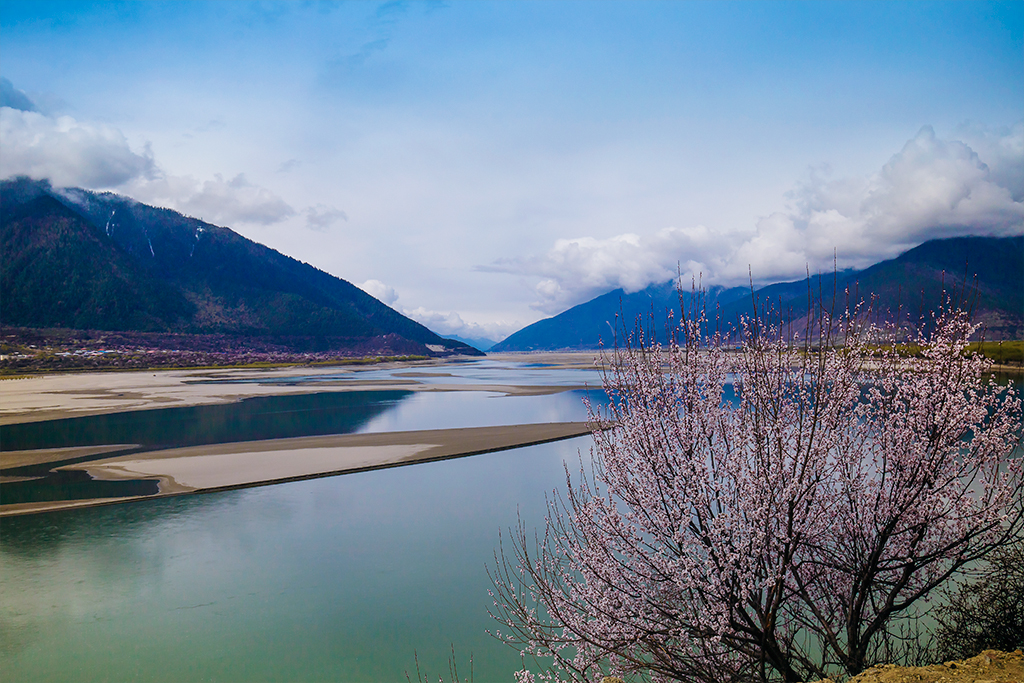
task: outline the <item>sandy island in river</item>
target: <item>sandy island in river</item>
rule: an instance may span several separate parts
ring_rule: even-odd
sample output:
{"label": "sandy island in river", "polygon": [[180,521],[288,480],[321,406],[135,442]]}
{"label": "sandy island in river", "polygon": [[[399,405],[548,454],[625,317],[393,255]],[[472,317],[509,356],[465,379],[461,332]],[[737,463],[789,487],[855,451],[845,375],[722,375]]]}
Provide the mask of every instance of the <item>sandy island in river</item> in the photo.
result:
{"label": "sandy island in river", "polygon": [[[61,470],[82,470],[99,480],[154,479],[159,482],[159,493],[154,495],[96,499],[49,501],[0,505],[0,517],[185,494],[218,491],[329,476],[486,453],[570,438],[590,434],[591,427],[583,421],[486,427],[361,434],[331,435],[230,443],[143,452],[57,467]],[[46,449],[55,463],[66,457],[65,449]]]}
{"label": "sandy island in river", "polygon": [[[49,374],[0,380],[0,425],[129,411],[233,402],[247,397],[343,391],[399,389],[413,391],[487,391],[515,395],[537,395],[555,393],[580,387],[501,384],[459,384],[446,368],[436,367],[451,360],[386,363],[370,366],[326,366],[268,369],[180,370]],[[491,360],[544,364],[553,369],[594,367],[595,352],[547,354],[505,354],[486,357]],[[390,379],[361,379],[365,372],[400,368],[409,371],[397,373]],[[286,383],[289,377],[313,378],[323,376],[324,381],[295,384]],[[430,378],[453,378],[453,383],[428,383],[420,380]]]}
{"label": "sandy island in river", "polygon": [[[104,459],[102,454],[125,450],[131,444],[0,452],[0,470],[34,464],[61,463],[73,458],[99,456],[84,462],[62,465],[58,469],[87,471],[92,478],[104,480],[145,479],[159,481],[158,495],[54,501],[0,505],[0,516],[30,513],[285,482],[491,452],[580,436],[591,432],[586,423],[572,422],[382,433],[317,436],[219,444],[134,453]],[[58,374],[0,381],[0,425],[137,410],[231,402],[254,396],[400,388],[413,391],[482,391],[518,395],[540,395],[580,388],[572,386],[457,383],[459,378],[439,368],[432,372],[431,362],[374,365],[371,370],[404,369],[388,379],[364,379],[359,375],[367,369],[327,367],[256,370],[177,371]],[[518,355],[499,356],[497,360],[543,364],[552,368],[593,368],[595,353]],[[325,381],[288,385],[288,377],[312,377],[325,376]],[[418,380],[450,377],[453,383],[425,383]]]}

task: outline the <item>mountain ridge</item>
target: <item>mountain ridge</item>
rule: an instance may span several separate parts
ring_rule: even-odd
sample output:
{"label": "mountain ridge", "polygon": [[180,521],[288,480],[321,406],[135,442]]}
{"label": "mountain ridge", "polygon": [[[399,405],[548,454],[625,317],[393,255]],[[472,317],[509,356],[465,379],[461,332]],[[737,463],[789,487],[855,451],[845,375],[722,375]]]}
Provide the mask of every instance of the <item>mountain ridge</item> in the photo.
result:
{"label": "mountain ridge", "polygon": [[380,302],[351,283],[246,238],[226,228],[111,193],[96,193],[76,188],[55,190],[47,182],[20,178],[0,182],[0,242],[4,255],[0,277],[0,324],[10,327],[40,327],[193,334],[225,334],[240,337],[277,337],[308,345],[310,339],[331,340],[334,346],[367,348],[366,340],[391,338],[408,353],[480,355],[479,351],[459,341],[445,339]]}
{"label": "mountain ridge", "polygon": [[[805,322],[811,300],[834,300],[841,309],[872,298],[875,316],[907,324],[942,305],[944,293],[957,294],[973,309],[975,320],[982,324],[987,339],[1019,339],[1024,333],[1024,236],[1008,237],[957,237],[928,241],[897,256],[862,269],[821,274],[795,281],[775,283],[754,289],[750,287],[711,287],[704,292],[708,315],[733,326],[741,315],[752,315],[755,305],[770,303],[783,318],[798,327]],[[680,300],[675,282],[653,285],[632,294],[616,289],[518,331],[490,349],[495,352],[514,352],[589,349],[614,345],[622,335],[633,330],[638,319],[652,321],[656,329],[650,330],[662,340],[668,311],[679,313]],[[684,303],[690,296],[684,291]]]}

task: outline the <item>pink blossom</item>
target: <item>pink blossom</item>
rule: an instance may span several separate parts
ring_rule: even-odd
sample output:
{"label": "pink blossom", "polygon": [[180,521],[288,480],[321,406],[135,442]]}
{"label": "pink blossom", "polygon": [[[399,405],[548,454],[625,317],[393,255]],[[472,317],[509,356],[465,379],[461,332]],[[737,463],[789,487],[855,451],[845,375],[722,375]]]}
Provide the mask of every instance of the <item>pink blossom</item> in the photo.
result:
{"label": "pink blossom", "polygon": [[607,675],[641,675],[653,680],[740,681],[800,681],[858,672],[873,664],[901,618],[967,565],[1022,533],[1022,460],[1008,457],[1021,438],[1021,401],[1015,389],[994,383],[986,359],[964,352],[974,327],[963,312],[954,309],[934,319],[934,333],[913,339],[924,348],[919,357],[903,358],[894,344],[898,331],[864,324],[862,315],[832,317],[821,311],[799,338],[760,319],[741,321],[739,349],[731,352],[697,305],[698,315],[682,316],[678,341],[662,347],[639,336],[604,357],[607,408],[591,407],[594,444],[591,471],[566,472],[567,492],[553,495],[544,535],[532,539],[522,524],[513,536],[513,553],[501,555],[494,576],[496,617],[506,624],[505,640],[550,665],[542,677],[523,670],[517,680],[598,680]]}

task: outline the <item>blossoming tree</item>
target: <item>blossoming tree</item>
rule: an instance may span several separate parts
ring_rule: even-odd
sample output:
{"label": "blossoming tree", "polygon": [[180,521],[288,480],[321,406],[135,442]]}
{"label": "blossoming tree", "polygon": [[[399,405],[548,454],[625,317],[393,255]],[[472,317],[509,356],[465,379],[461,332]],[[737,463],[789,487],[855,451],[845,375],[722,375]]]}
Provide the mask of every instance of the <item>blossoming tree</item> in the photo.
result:
{"label": "blossoming tree", "polygon": [[606,356],[605,388],[610,405],[590,411],[595,428],[592,468],[568,479],[567,494],[552,499],[545,531],[537,537],[520,526],[492,576],[500,636],[540,662],[540,672],[520,671],[520,678],[599,680],[606,675],[660,681],[799,681],[854,674],[871,665],[891,646],[901,620],[918,611],[931,592],[974,562],[1023,532],[1021,460],[1009,457],[1020,441],[1021,402],[1016,392],[991,380],[985,359],[964,353],[974,329],[963,312],[952,311],[935,319],[932,332],[917,339],[923,351],[915,357],[902,357],[896,344],[878,345],[880,330],[856,318],[818,314],[799,339],[757,319],[743,323],[738,348],[730,350],[700,310],[679,324],[677,340],[664,347],[639,340]]}

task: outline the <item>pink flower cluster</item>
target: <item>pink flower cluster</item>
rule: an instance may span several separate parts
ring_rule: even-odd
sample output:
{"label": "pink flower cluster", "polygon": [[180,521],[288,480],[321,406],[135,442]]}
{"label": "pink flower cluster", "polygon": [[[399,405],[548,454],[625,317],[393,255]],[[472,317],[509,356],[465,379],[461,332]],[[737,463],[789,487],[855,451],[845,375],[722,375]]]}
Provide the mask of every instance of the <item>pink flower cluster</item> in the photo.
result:
{"label": "pink flower cluster", "polygon": [[989,378],[987,361],[964,351],[974,327],[962,311],[950,311],[935,319],[932,334],[914,339],[924,350],[916,357],[901,356],[894,331],[862,324],[863,317],[818,315],[801,340],[759,320],[743,322],[738,349],[729,349],[702,314],[682,320],[677,341],[664,347],[639,339],[605,357],[607,407],[592,410],[594,444],[592,469],[567,478],[567,493],[553,497],[544,537],[532,539],[521,524],[513,539],[514,553],[500,557],[494,578],[496,612],[509,642],[550,665],[539,673],[521,672],[519,680],[598,680],[610,674],[656,681],[801,681],[860,672],[891,645],[897,628],[937,587],[995,548],[1020,537],[1024,520],[1021,459],[1010,456],[1021,440],[1021,401],[1016,391]]}

